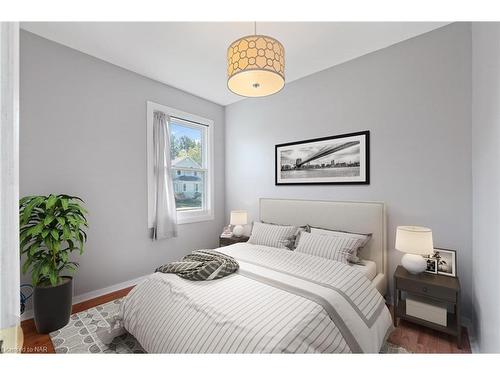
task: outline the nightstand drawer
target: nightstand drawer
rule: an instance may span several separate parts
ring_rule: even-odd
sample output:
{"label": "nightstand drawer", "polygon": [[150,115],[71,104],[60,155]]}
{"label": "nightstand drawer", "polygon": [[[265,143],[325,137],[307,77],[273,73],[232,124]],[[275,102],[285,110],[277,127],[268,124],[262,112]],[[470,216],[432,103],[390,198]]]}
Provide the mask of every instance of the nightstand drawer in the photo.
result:
{"label": "nightstand drawer", "polygon": [[232,236],[234,237],[220,237],[219,240],[219,247],[222,247],[231,245],[237,243],[244,242],[246,242],[250,239],[249,238],[248,236],[244,236],[238,237]]}
{"label": "nightstand drawer", "polygon": [[237,243],[231,238],[220,238],[219,245],[220,243],[220,247],[231,245],[235,243]]}
{"label": "nightstand drawer", "polygon": [[397,288],[408,292],[437,299],[441,299],[452,302],[456,302],[457,294],[455,290],[437,286],[433,285],[422,285],[409,280],[401,279],[397,279]]}

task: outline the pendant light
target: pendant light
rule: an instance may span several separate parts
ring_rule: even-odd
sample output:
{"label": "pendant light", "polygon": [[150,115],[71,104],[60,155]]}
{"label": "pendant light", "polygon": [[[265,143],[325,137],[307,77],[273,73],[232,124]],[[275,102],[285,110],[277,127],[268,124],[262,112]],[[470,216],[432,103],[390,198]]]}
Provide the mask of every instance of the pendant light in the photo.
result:
{"label": "pendant light", "polygon": [[229,46],[227,54],[227,69],[228,79],[227,83],[229,90],[236,94],[247,97],[258,97],[267,96],[280,91],[285,86],[285,53],[283,45],[277,40],[269,36],[256,34],[256,21],[254,24],[254,35],[246,36],[236,40]]}

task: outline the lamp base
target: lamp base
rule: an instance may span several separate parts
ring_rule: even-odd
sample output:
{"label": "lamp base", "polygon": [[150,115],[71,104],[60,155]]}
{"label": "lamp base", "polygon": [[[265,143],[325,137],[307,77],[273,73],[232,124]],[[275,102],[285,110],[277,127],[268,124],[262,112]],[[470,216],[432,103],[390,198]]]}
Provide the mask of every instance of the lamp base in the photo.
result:
{"label": "lamp base", "polygon": [[233,235],[233,236],[237,237],[241,237],[243,235],[244,231],[244,229],[242,225],[237,225],[235,226],[234,227],[232,231]]}
{"label": "lamp base", "polygon": [[402,258],[401,262],[403,266],[406,270],[412,274],[419,274],[423,272],[427,267],[427,260],[420,255],[412,254],[405,254]]}

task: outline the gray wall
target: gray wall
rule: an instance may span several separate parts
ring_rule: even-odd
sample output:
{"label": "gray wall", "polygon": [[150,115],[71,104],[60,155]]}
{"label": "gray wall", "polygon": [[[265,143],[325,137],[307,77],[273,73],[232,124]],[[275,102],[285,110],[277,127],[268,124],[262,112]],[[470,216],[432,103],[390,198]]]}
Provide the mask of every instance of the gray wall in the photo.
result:
{"label": "gray wall", "polygon": [[[21,31],[20,140],[20,196],[35,194],[65,193],[82,197],[87,203],[90,226],[86,251],[79,259],[80,267],[75,280],[75,295],[95,290],[151,273],[157,266],[179,258],[193,249],[217,246],[219,234],[224,222],[224,108],[210,102],[154,81],[26,32]],[[215,120],[215,221],[180,225],[178,238],[156,242],[150,241],[147,225],[146,100],[152,101]]]}
{"label": "gray wall", "polygon": [[[464,315],[470,316],[471,286],[471,221],[472,209],[471,172],[471,33],[469,24],[453,24],[288,84],[283,91],[273,96],[260,99],[247,99],[226,107],[226,209],[248,209],[253,219],[258,218],[258,197],[341,200],[373,200],[386,202],[388,210],[389,277],[398,263],[402,254],[394,250],[395,226],[407,224],[424,225],[432,228],[436,246],[457,249],[459,273],[464,292]],[[274,186],[274,144],[351,132],[361,130],[371,130],[371,184],[367,186]]]}
{"label": "gray wall", "polygon": [[481,352],[500,352],[500,306],[498,302],[500,298],[500,275],[499,271],[500,259],[500,170],[499,166],[500,152],[500,23],[473,23],[472,32],[473,51],[472,56],[473,79],[472,112],[472,154],[473,176],[473,295],[474,323],[478,344]]}

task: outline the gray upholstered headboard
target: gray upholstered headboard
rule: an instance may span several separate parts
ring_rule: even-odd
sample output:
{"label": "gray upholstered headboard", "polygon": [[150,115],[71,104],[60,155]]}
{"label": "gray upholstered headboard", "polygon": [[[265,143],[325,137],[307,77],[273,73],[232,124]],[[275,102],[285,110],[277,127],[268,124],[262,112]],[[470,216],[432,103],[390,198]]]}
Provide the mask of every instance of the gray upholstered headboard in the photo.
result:
{"label": "gray upholstered headboard", "polygon": [[377,273],[383,274],[385,280],[387,273],[387,264],[386,215],[385,204],[381,202],[328,201],[260,198],[260,220],[267,222],[280,224],[301,225],[308,224],[312,226],[335,230],[341,230],[359,233],[372,233],[372,238],[360,255],[364,258],[377,262]]}

